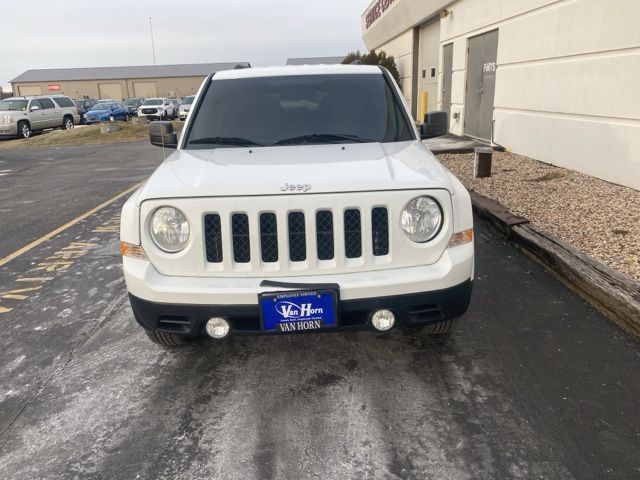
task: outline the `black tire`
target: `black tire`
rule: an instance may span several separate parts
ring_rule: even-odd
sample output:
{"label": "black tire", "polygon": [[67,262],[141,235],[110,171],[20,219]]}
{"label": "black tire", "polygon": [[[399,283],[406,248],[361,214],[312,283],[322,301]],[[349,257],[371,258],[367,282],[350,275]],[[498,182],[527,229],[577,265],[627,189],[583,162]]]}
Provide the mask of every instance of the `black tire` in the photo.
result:
{"label": "black tire", "polygon": [[146,334],[151,341],[159,345],[167,347],[176,347],[181,346],[187,343],[187,339],[183,336],[175,334],[163,332],[158,330],[144,328]]}
{"label": "black tire", "polygon": [[28,122],[26,121],[19,121],[17,127],[17,134],[18,138],[29,138],[31,135],[32,131]]}
{"label": "black tire", "polygon": [[73,118],[69,116],[65,116],[63,120],[63,123],[61,128],[65,130],[69,130],[74,128],[74,123]]}
{"label": "black tire", "polygon": [[451,331],[454,324],[454,319],[449,319],[444,321],[433,324],[427,325],[423,329],[423,333],[430,335],[442,335],[447,334]]}
{"label": "black tire", "polygon": [[130,118],[128,114],[125,114],[124,121],[127,122],[128,122]]}

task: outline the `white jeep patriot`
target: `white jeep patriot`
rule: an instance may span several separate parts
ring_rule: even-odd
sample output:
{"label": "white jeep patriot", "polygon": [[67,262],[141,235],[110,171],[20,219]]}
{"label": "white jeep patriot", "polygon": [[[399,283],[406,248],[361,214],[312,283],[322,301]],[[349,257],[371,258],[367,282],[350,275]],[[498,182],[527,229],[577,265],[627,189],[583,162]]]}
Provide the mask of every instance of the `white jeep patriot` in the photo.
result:
{"label": "white jeep patriot", "polygon": [[385,68],[341,65],[229,70],[209,76],[201,86],[179,140],[170,122],[152,122],[149,131],[152,144],[176,149],[122,207],[121,242],[125,277],[135,318],[153,341],[168,346],[182,344],[187,338],[207,335],[218,339],[234,334],[272,334],[363,329],[386,331],[396,326],[423,327],[429,333],[445,333],[469,305],[474,266],[473,223],[469,193],[423,144],[396,84]]}

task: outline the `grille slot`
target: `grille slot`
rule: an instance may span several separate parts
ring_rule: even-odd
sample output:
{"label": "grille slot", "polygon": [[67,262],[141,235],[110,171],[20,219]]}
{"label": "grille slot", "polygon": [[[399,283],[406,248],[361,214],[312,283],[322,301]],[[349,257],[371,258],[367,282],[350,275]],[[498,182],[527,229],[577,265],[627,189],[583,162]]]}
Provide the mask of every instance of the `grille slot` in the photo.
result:
{"label": "grille slot", "polygon": [[260,232],[261,248],[262,262],[278,262],[278,249],[277,226],[277,219],[275,213],[262,213],[260,216]]}
{"label": "grille slot", "polygon": [[344,227],[345,253],[347,258],[358,258],[362,256],[361,225],[361,215],[359,210],[355,209],[348,209],[344,211]]}
{"label": "grille slot", "polygon": [[205,232],[205,240],[207,261],[213,263],[221,263],[223,259],[221,228],[220,217],[218,214],[209,214],[205,216],[204,228]]}
{"label": "grille slot", "polygon": [[387,209],[383,207],[377,207],[372,209],[372,238],[373,256],[383,256],[389,254],[389,240],[388,217]]}
{"label": "grille slot", "polygon": [[318,260],[330,260],[334,258],[334,236],[333,215],[331,211],[325,210],[316,212],[316,241]]}
{"label": "grille slot", "polygon": [[291,212],[288,214],[289,256],[291,261],[297,262],[306,260],[306,236],[305,217],[303,212]]}
{"label": "grille slot", "polygon": [[237,263],[246,263],[250,262],[250,249],[249,226],[248,218],[247,214],[241,213],[237,213],[232,215],[232,229],[233,245],[234,261]]}

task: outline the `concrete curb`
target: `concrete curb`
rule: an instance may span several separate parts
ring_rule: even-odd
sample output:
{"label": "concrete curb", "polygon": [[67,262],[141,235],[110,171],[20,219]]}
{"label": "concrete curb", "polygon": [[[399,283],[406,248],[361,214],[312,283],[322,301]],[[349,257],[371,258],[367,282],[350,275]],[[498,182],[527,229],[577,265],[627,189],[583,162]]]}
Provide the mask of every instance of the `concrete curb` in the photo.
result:
{"label": "concrete curb", "polygon": [[480,217],[486,220],[523,252],[550,270],[557,278],[599,310],[611,320],[629,333],[640,339],[640,285],[625,275],[584,254],[565,242],[529,222],[526,218],[517,216],[497,202],[472,191],[471,196],[474,212]]}

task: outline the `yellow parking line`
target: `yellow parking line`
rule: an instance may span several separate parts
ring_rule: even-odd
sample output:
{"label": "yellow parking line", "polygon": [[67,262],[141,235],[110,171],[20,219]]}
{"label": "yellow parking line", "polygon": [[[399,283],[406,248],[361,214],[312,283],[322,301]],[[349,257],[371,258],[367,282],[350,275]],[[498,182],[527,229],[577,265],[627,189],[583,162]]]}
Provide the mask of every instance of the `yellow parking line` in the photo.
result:
{"label": "yellow parking line", "polygon": [[67,229],[83,220],[132,192],[141,186],[145,182],[140,182],[113,197],[74,219],[23,247],[5,257],[0,260],[0,267],[30,250],[36,247]]}

